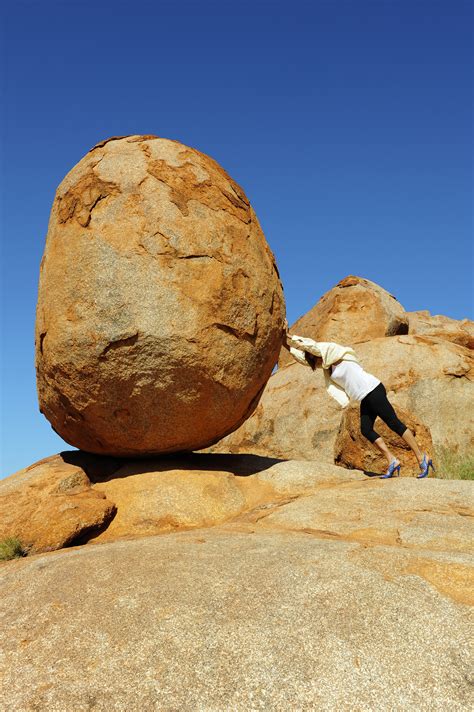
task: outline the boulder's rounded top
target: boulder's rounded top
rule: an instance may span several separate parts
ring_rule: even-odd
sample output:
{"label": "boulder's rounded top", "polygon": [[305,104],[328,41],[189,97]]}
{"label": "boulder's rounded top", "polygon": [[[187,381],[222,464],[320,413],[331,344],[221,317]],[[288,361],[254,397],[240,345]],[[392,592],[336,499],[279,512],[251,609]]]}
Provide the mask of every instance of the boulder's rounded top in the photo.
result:
{"label": "boulder's rounded top", "polygon": [[95,150],[95,149],[104,147],[108,142],[115,141],[125,139],[129,139],[129,142],[133,142],[142,141],[160,138],[160,137],[151,134],[149,135],[143,135],[136,134],[132,135],[113,136],[103,140],[94,145],[89,151],[90,152]]}

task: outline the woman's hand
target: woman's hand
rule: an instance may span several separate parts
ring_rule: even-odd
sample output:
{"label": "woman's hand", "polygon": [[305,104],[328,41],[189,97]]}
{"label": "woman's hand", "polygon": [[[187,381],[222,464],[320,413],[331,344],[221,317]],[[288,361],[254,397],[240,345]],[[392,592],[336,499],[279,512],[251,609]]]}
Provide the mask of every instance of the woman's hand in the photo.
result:
{"label": "woman's hand", "polygon": [[282,344],[288,351],[289,347],[287,342],[288,330],[288,322],[286,318],[285,319],[282,334]]}

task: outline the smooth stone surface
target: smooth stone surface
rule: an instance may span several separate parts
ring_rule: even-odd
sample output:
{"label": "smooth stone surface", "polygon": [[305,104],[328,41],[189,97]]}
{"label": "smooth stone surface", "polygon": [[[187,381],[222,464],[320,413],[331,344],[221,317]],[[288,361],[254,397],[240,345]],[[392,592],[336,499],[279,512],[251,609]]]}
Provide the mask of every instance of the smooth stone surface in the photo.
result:
{"label": "smooth stone surface", "polygon": [[241,712],[252,710],[407,710],[459,712],[473,708],[469,680],[472,652],[467,604],[457,597],[455,582],[461,584],[469,568],[466,554],[417,552],[401,547],[364,546],[296,532],[236,531],[219,528],[82,547],[0,565],[2,642],[0,707],[17,712],[36,710],[112,711],[177,710],[184,712],[233,710]]}

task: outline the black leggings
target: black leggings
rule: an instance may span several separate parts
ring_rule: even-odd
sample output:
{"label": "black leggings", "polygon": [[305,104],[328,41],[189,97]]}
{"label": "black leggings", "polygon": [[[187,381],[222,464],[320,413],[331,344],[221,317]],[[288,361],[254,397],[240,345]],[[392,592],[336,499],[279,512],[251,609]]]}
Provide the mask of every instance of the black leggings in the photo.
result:
{"label": "black leggings", "polygon": [[360,425],[361,433],[372,443],[380,437],[373,429],[374,423],[377,416],[381,418],[391,430],[402,436],[407,428],[398,418],[393,407],[388,400],[385,387],[381,382],[360,401]]}

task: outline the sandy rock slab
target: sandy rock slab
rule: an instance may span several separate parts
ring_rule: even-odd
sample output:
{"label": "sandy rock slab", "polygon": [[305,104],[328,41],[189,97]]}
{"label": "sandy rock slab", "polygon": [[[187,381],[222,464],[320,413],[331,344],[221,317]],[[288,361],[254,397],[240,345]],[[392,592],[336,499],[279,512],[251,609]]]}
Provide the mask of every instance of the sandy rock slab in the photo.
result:
{"label": "sandy rock slab", "polygon": [[0,537],[17,536],[33,554],[89,541],[98,542],[164,533],[172,531],[215,526],[259,507],[269,508],[278,506],[328,483],[342,483],[363,478],[363,473],[314,462],[288,462],[265,457],[195,453],[137,460],[127,460],[104,457],[78,451],[64,451],[20,471],[0,482]]}
{"label": "sandy rock slab", "polygon": [[234,710],[238,712],[253,710],[378,710],[463,711],[473,708],[469,680],[472,653],[468,606],[439,585],[440,572],[451,571],[460,580],[470,564],[465,554],[424,551],[422,555],[402,547],[363,546],[356,542],[330,541],[303,532],[231,531],[219,528],[76,548],[6,563],[0,566],[2,642],[0,708],[17,712],[36,710],[112,711],[179,710],[184,712]]}
{"label": "sandy rock slab", "polygon": [[[262,528],[301,531],[323,538],[355,541],[369,545],[389,545],[417,551],[462,552],[469,554],[472,550],[472,540],[474,509],[474,488],[471,481],[421,480],[414,478],[394,478],[383,481],[376,477],[322,487],[270,511],[255,511],[246,515],[246,519]],[[468,594],[474,604],[473,589]]]}

